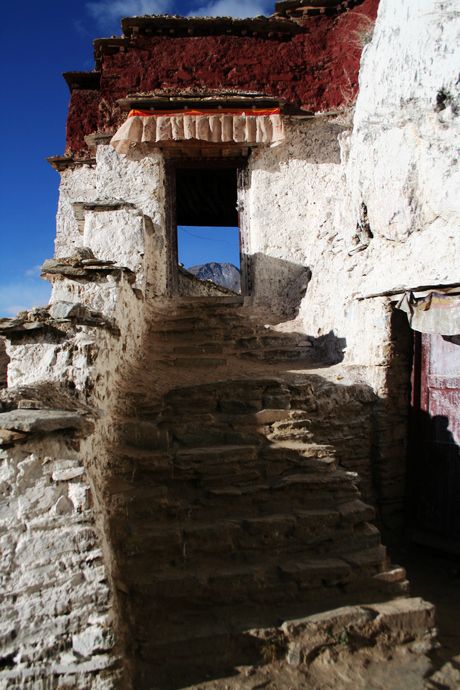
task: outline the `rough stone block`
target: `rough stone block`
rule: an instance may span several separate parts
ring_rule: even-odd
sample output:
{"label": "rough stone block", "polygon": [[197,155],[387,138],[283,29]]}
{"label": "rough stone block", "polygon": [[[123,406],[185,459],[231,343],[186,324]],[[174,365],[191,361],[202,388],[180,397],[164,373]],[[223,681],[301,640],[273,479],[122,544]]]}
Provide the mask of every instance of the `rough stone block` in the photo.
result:
{"label": "rough stone block", "polygon": [[425,634],[426,631],[434,627],[435,623],[435,608],[431,603],[427,602],[420,598],[407,598],[379,604],[373,605],[368,608],[378,615],[374,624],[378,627],[383,627],[392,631],[392,634],[412,632],[416,636]]}
{"label": "rough stone block", "polygon": [[61,410],[53,410],[43,409],[41,410],[15,410],[0,414],[0,429],[16,431],[20,431],[28,433],[45,433],[68,429],[77,430],[84,430],[88,428],[88,423],[82,415],[76,412]]}
{"label": "rough stone block", "polygon": [[75,653],[80,656],[86,658],[90,657],[97,653],[110,650],[114,645],[113,637],[110,631],[99,626],[95,625],[89,627],[81,633],[72,636],[72,647]]}

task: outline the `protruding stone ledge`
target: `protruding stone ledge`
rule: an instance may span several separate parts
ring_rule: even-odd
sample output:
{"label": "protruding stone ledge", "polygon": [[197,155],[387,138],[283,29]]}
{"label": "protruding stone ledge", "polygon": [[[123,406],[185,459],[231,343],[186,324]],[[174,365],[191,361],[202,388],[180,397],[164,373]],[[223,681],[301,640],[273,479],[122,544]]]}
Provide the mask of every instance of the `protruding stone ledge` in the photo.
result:
{"label": "protruding stone ledge", "polygon": [[[110,275],[117,279],[121,279],[124,275],[130,284],[135,282],[135,273],[129,268],[115,265],[115,262],[108,260],[101,260],[97,259],[89,248],[85,247],[80,247],[73,256],[49,259],[44,262],[41,268],[41,276],[45,278],[49,276],[60,276],[65,278],[78,279],[82,279],[92,281]],[[107,210],[107,204],[102,207],[98,206],[99,210]],[[95,205],[91,205],[91,210],[94,210]]]}
{"label": "protruding stone ledge", "polygon": [[100,313],[91,310],[83,304],[62,301],[54,303],[48,307],[32,310],[28,312],[22,312],[16,317],[12,319],[0,319],[0,335],[11,341],[36,338],[38,336],[49,335],[54,340],[60,340],[73,334],[76,326],[83,326],[105,328],[115,335],[119,335],[120,331],[116,324],[106,318]]}
{"label": "protruding stone ledge", "polygon": [[[148,16],[128,17],[122,20],[122,28],[125,37],[131,38],[141,35],[196,36],[223,35],[249,35],[264,38],[284,38],[288,39],[301,32],[301,29],[289,21],[279,17],[260,17],[240,19],[229,17],[186,17],[166,15],[152,15]],[[96,64],[98,64],[103,54],[111,50],[118,50],[128,47],[128,43],[126,39],[99,39],[94,41]]]}
{"label": "protruding stone ledge", "polygon": [[100,86],[101,73],[96,71],[89,72],[75,71],[63,72],[63,76],[68,86],[71,93],[75,90],[98,90]]}
{"label": "protruding stone ledge", "polygon": [[0,414],[0,429],[30,433],[43,432],[51,432],[66,429],[81,430],[88,427],[86,421],[80,413],[74,411],[39,409],[41,410],[21,409],[17,409],[12,411]]}
{"label": "protruding stone ledge", "polygon": [[79,159],[72,156],[51,156],[46,159],[51,166],[58,172],[62,172],[68,169],[72,169],[80,167],[86,165],[94,167],[96,164],[96,158],[89,158]]}
{"label": "protruding stone ledge", "polygon": [[86,417],[78,412],[74,411],[43,409],[38,410],[26,409],[18,409],[0,414],[0,447],[8,447],[28,440],[31,435],[70,431],[84,436],[92,431],[92,424]]}
{"label": "protruding stone ledge", "polygon": [[135,204],[118,200],[105,200],[101,201],[97,201],[90,203],[82,203],[83,210],[88,211],[96,211],[105,212],[109,211],[130,210],[135,210],[139,211]]}
{"label": "protruding stone ledge", "polygon": [[115,130],[109,133],[105,132],[95,132],[91,134],[85,136],[85,142],[90,149],[93,149],[100,145],[109,145],[112,138],[115,133]]}
{"label": "protruding stone ledge", "polygon": [[49,318],[48,308],[38,308],[27,312],[20,312],[17,317],[9,319],[0,319],[0,335],[10,340],[23,337],[33,337],[47,333],[57,337],[65,336],[65,333],[59,331],[53,324]]}

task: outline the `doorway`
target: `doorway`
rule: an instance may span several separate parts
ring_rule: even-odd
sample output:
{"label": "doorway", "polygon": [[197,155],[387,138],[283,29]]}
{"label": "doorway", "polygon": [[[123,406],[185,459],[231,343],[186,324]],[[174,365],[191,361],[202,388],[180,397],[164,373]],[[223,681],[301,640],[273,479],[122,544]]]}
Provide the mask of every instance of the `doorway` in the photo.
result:
{"label": "doorway", "polygon": [[240,186],[242,163],[238,160],[181,160],[174,162],[170,170],[170,180],[172,203],[173,262],[176,270],[189,275],[196,280],[216,285],[228,292],[242,294],[242,249],[240,209]]}
{"label": "doorway", "polygon": [[460,554],[460,337],[415,333],[412,403],[412,433],[410,459],[410,488],[409,515],[412,539],[418,543],[438,548],[447,552]]}

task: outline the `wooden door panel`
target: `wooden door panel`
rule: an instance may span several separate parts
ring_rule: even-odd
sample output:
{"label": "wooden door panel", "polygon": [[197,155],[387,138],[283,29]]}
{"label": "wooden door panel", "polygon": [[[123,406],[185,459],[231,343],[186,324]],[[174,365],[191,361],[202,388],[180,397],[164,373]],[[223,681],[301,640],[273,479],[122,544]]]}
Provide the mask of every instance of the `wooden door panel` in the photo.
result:
{"label": "wooden door panel", "polygon": [[453,551],[460,551],[460,345],[439,335],[417,334],[419,344],[415,348],[415,355],[413,375],[413,423],[411,449],[411,522],[418,541],[425,541],[433,546],[439,538],[439,545]]}

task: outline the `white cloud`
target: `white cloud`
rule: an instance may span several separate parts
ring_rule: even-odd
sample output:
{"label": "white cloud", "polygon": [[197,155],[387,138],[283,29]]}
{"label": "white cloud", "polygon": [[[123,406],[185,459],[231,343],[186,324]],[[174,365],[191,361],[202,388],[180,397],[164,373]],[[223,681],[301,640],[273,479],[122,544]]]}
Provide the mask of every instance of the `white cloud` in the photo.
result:
{"label": "white cloud", "polygon": [[111,27],[123,17],[148,15],[165,13],[171,10],[173,4],[172,0],[100,0],[87,3],[86,7],[89,12],[97,21],[101,27]]}
{"label": "white cloud", "polygon": [[[87,10],[103,29],[119,29],[119,22],[122,17],[137,16],[172,12],[178,7],[174,0],[93,0],[85,5]],[[232,16],[238,18],[248,17],[272,13],[274,5],[273,0],[210,0],[201,4],[197,0],[182,4],[196,7],[188,12],[189,16]]]}
{"label": "white cloud", "polygon": [[41,269],[41,265],[36,265],[25,271],[24,275],[28,278],[39,278],[40,276]]}
{"label": "white cloud", "polygon": [[272,13],[274,5],[273,0],[213,0],[189,13],[192,16],[231,16],[237,18],[253,17],[255,16]]}
{"label": "white cloud", "polygon": [[47,282],[38,279],[34,280],[30,278],[21,282],[11,283],[0,285],[0,317],[5,316],[14,316],[20,311],[48,304],[51,290],[50,286]]}

